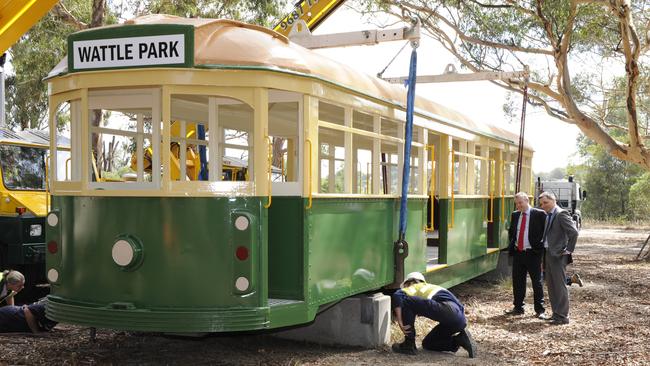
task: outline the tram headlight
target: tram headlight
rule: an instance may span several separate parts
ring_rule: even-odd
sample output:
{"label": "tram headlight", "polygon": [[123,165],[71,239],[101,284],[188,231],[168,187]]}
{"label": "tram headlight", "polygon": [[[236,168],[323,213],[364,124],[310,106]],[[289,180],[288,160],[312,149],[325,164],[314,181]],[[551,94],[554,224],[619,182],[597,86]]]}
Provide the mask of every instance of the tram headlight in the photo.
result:
{"label": "tram headlight", "polygon": [[239,277],[236,279],[235,286],[237,290],[242,292],[246,291],[249,287],[250,283],[248,279],[247,278],[242,276],[243,277]]}
{"label": "tram headlight", "polygon": [[53,212],[52,212],[47,215],[47,222],[49,226],[54,227],[57,225],[58,225],[59,219],[57,214]]}
{"label": "tram headlight", "polygon": [[34,224],[30,225],[30,236],[33,237],[37,237],[42,235],[42,225],[38,224]]}
{"label": "tram headlight", "polygon": [[52,268],[48,270],[47,274],[47,278],[50,283],[55,283],[58,281],[59,277],[59,273],[56,269]]}
{"label": "tram headlight", "polygon": [[143,255],[142,245],[139,240],[131,236],[124,236],[117,238],[112,247],[111,254],[113,261],[124,270],[131,270],[137,268],[142,263]]}
{"label": "tram headlight", "polygon": [[246,216],[242,215],[243,216],[238,216],[235,221],[235,226],[238,230],[242,231],[246,230],[249,226],[249,220]]}

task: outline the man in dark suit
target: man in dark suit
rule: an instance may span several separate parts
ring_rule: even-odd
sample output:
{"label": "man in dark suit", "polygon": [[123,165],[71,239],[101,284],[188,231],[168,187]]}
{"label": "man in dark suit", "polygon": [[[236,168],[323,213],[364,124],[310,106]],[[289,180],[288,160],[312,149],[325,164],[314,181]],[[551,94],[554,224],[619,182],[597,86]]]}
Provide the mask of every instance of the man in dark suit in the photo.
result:
{"label": "man in dark suit", "polygon": [[543,238],[546,215],[542,210],[530,207],[528,194],[520,192],[515,195],[515,203],[517,211],[512,212],[509,231],[509,254],[513,257],[512,266],[512,277],[514,301],[514,308],[506,311],[507,314],[519,315],[524,313],[524,301],[526,290],[526,278],[528,273],[532,281],[534,300],[534,308],[537,317],[542,317],[545,312],[541,268],[544,249]]}
{"label": "man in dark suit", "polygon": [[547,192],[542,192],[539,197],[539,201],[542,208],[547,214],[547,222],[544,237],[544,241],[547,248],[545,256],[545,274],[553,315],[547,320],[551,320],[551,324],[560,325],[569,323],[569,299],[568,290],[566,284],[566,266],[577,242],[578,232],[572,219],[570,214],[556,205],[556,199],[553,193]]}

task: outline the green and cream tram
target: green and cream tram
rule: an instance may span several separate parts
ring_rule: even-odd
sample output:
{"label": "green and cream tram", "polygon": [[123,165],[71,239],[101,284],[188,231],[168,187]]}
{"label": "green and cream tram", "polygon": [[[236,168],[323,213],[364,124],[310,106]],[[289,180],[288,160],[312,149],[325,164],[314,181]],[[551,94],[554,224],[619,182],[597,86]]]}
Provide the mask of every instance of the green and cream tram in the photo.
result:
{"label": "green and cream tram", "polygon": [[[79,32],[69,36],[69,55],[49,75],[51,150],[57,155],[56,127],[64,125],[70,139],[69,173],[61,175],[51,166],[51,205],[47,220],[47,275],[52,287],[47,313],[53,320],[101,328],[181,332],[206,332],[266,329],[311,322],[323,306],[356,294],[384,288],[395,281],[394,242],[397,238],[404,136],[406,90],[354,70],[294,44],[272,30],[227,20],[189,19],[160,15],[138,18],[124,24]],[[471,120],[432,101],[416,99],[409,193],[406,271],[422,271],[431,282],[449,287],[496,268],[500,248],[505,248],[507,222],[512,205],[517,136]],[[530,188],[532,150],[524,151],[523,190]]]}

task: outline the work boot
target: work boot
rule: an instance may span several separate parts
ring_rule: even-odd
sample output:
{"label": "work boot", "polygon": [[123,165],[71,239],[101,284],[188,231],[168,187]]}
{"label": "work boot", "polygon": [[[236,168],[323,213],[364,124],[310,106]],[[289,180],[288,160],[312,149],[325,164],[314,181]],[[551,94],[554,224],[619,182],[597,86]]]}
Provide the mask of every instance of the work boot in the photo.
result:
{"label": "work boot", "polygon": [[475,345],[471,337],[470,333],[466,330],[462,330],[459,334],[454,337],[456,344],[466,350],[468,353],[469,358],[474,358],[476,352]]}
{"label": "work boot", "polygon": [[580,277],[579,274],[575,273],[571,276],[570,281],[571,279],[571,283],[574,283],[579,285],[579,287],[583,287],[583,282]]}
{"label": "work boot", "polygon": [[404,342],[400,343],[396,343],[392,345],[392,350],[397,353],[407,354],[410,355],[415,355],[417,354],[417,350],[414,338],[405,338]]}

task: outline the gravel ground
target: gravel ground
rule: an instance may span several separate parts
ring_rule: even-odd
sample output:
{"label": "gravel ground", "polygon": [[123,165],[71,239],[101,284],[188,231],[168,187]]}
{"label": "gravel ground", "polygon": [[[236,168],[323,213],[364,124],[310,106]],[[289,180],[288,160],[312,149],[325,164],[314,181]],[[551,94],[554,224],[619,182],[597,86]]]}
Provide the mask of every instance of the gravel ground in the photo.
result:
{"label": "gravel ground", "polygon": [[[650,232],[650,228],[602,227],[585,227],[581,232],[571,272],[578,271],[585,282],[584,287],[573,286],[570,291],[571,305],[571,324],[564,326],[551,326],[533,317],[530,286],[528,291],[526,315],[515,317],[504,316],[503,310],[511,307],[511,285],[509,281],[493,282],[477,279],[451,289],[465,304],[470,329],[478,346],[478,357],[470,360],[462,349],[456,354],[421,351],[415,356],[395,355],[387,347],[369,350],[351,347],[335,347],[283,340],[267,335],[217,335],[194,339],[169,337],[157,334],[137,334],[99,329],[95,342],[90,341],[88,328],[60,324],[52,333],[38,335],[22,334],[0,334],[0,365],[27,364],[88,365],[92,364],[139,365],[178,364],[221,365],[347,365],[442,364],[478,365],[493,364],[533,364],[636,365],[649,364],[650,314],[650,261],[634,261],[638,251]],[[420,340],[434,322],[419,318],[417,325]],[[393,326],[393,341],[401,340],[397,327]]]}

